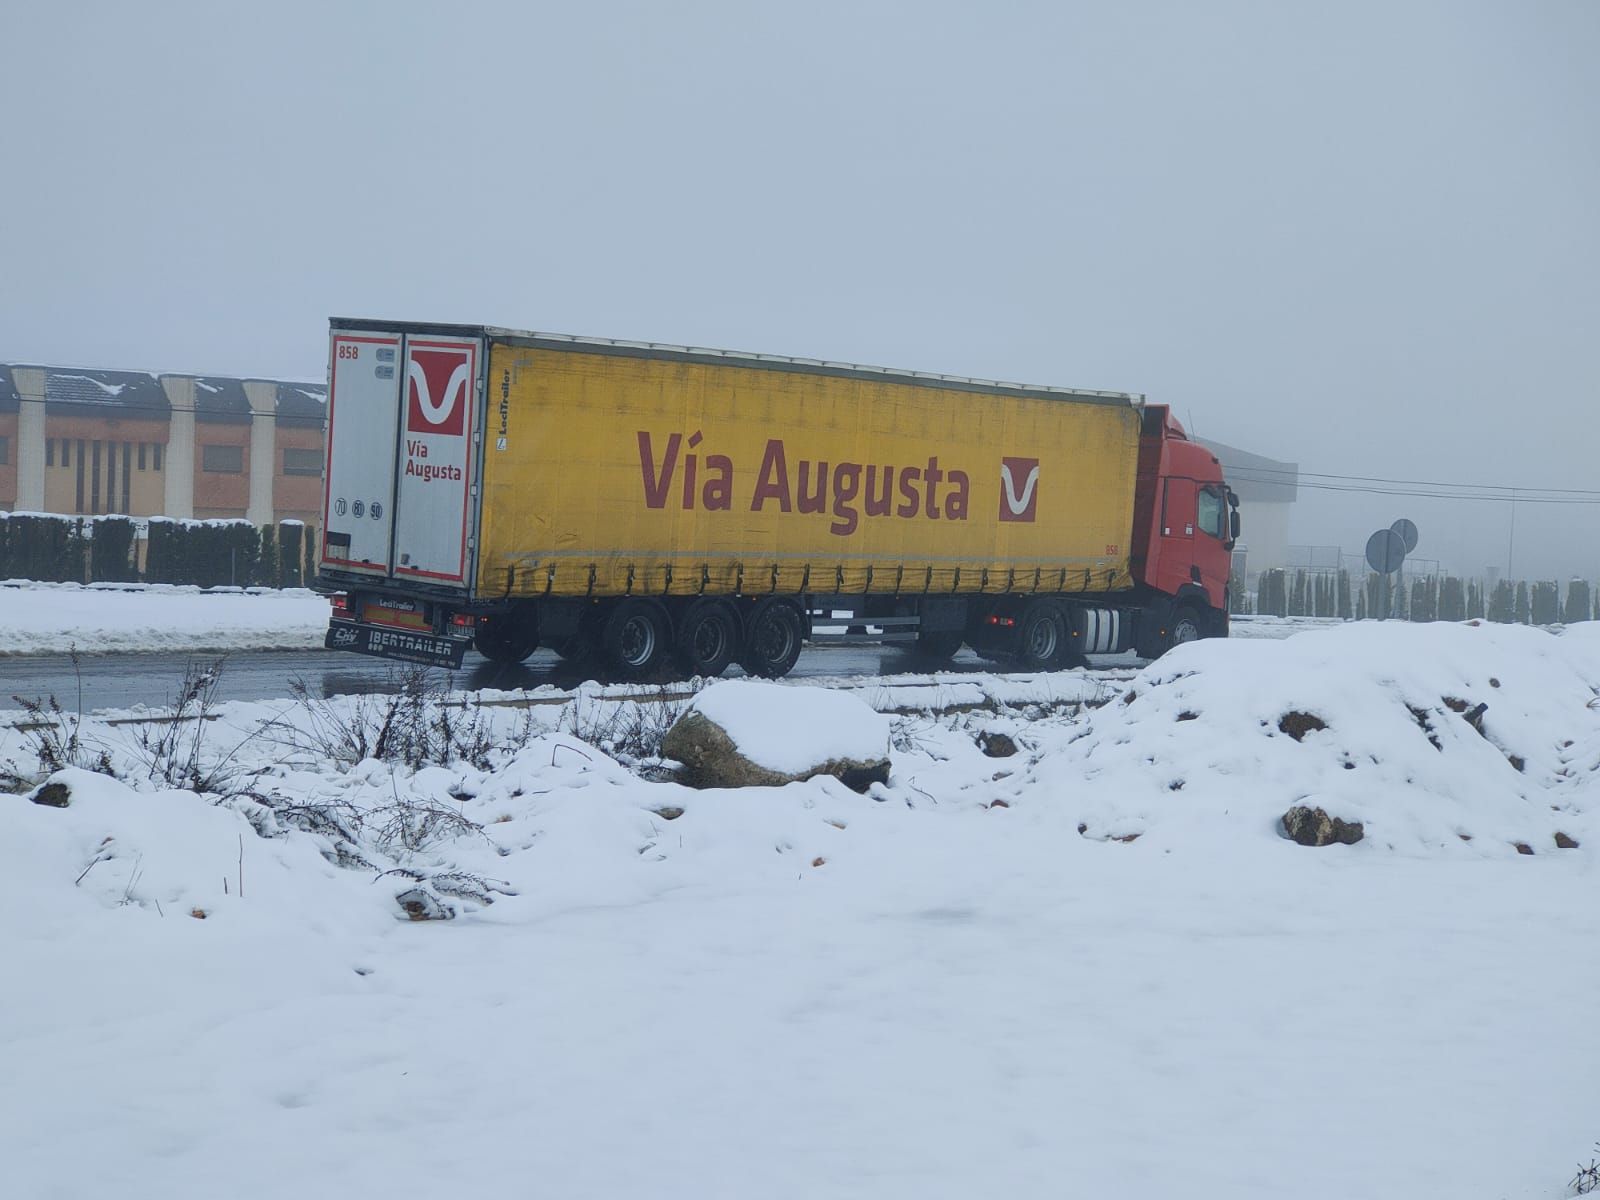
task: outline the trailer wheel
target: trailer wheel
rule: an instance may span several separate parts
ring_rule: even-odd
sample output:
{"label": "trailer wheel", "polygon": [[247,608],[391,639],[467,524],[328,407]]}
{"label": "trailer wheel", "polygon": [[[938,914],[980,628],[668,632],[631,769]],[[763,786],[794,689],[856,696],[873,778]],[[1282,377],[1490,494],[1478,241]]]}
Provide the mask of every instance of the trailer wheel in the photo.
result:
{"label": "trailer wheel", "polygon": [[804,628],[800,613],[792,602],[766,597],[756,604],[746,625],[745,645],[738,661],[748,674],[765,678],[777,678],[789,673],[799,656],[804,638]]}
{"label": "trailer wheel", "polygon": [[1060,613],[1055,606],[1046,602],[1036,602],[1026,609],[1018,626],[1016,648],[1016,658],[1019,665],[1030,670],[1051,670],[1059,665],[1065,646],[1065,629]]}
{"label": "trailer wheel", "polygon": [[538,646],[538,623],[536,610],[529,606],[522,606],[505,613],[479,617],[474,633],[474,648],[488,660],[498,665],[517,665],[527,659]]}
{"label": "trailer wheel", "polygon": [[650,678],[659,672],[669,648],[670,623],[664,610],[656,602],[630,597],[619,602],[606,619],[601,636],[601,643],[606,660],[611,669],[624,679],[639,680]]}
{"label": "trailer wheel", "polygon": [[673,655],[676,664],[685,675],[713,678],[721,675],[740,653],[739,623],[736,613],[727,602],[715,600],[698,600],[690,604],[679,621]]}

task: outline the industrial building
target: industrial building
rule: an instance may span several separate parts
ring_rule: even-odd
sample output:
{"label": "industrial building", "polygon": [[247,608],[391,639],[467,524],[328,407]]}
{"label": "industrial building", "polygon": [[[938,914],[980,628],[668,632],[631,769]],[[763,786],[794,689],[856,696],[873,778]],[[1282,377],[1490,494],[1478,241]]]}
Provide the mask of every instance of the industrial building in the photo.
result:
{"label": "industrial building", "polygon": [[260,526],[292,518],[314,526],[319,521],[327,389],[322,383],[0,363],[0,510],[85,515],[119,513],[135,517],[242,518]]}
{"label": "industrial building", "polygon": [[1235,572],[1253,586],[1261,571],[1290,565],[1290,513],[1298,494],[1298,464],[1271,459],[1210,439],[1197,439],[1218,458],[1230,486],[1238,496],[1242,528],[1239,543],[1235,549]]}

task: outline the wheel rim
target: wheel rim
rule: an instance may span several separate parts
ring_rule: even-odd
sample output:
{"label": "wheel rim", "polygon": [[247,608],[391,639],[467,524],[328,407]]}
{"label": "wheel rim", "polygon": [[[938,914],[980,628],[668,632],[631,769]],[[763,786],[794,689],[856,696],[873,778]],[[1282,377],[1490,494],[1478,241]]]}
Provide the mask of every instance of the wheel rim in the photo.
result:
{"label": "wheel rim", "polygon": [[1178,622],[1174,628],[1172,640],[1174,645],[1183,644],[1200,640],[1200,633],[1197,623],[1191,618],[1185,617]]}
{"label": "wheel rim", "polygon": [[763,622],[757,647],[765,664],[777,664],[786,660],[792,648],[793,632],[786,622],[774,615]]}
{"label": "wheel rim", "polygon": [[717,661],[725,654],[727,645],[727,633],[721,621],[713,616],[707,616],[699,621],[695,627],[691,641],[692,651],[697,664],[709,664]]}
{"label": "wheel rim", "polygon": [[1028,655],[1033,661],[1046,661],[1056,652],[1058,636],[1054,621],[1046,617],[1035,622],[1029,631],[1026,647]]}
{"label": "wheel rim", "polygon": [[657,634],[654,624],[648,617],[641,615],[629,619],[624,625],[618,638],[620,655],[626,665],[630,667],[638,667],[648,663],[654,654]]}

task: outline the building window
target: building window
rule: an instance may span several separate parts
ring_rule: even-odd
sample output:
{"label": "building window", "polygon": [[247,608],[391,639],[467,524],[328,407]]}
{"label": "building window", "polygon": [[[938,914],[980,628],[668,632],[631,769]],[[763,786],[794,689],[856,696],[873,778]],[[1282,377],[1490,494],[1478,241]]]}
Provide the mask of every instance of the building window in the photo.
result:
{"label": "building window", "polygon": [[163,446],[160,442],[152,445],[152,469],[158,472],[162,470],[162,464]]}
{"label": "building window", "polygon": [[243,472],[243,447],[235,445],[225,445],[209,444],[202,447],[202,470],[207,472],[239,474]]}
{"label": "building window", "polygon": [[139,443],[137,457],[137,469],[144,472],[147,468],[147,443]]}
{"label": "building window", "polygon": [[55,464],[55,439],[46,439],[46,467],[53,467]]}
{"label": "building window", "polygon": [[321,452],[315,449],[285,448],[283,452],[283,474],[301,476],[321,476],[323,461]]}
{"label": "building window", "polygon": [[7,465],[9,462],[9,437],[5,436],[0,436],[0,465]]}
{"label": "building window", "polygon": [[70,448],[72,444],[69,439],[61,439],[60,448],[60,465],[64,468],[71,466],[70,457]]}

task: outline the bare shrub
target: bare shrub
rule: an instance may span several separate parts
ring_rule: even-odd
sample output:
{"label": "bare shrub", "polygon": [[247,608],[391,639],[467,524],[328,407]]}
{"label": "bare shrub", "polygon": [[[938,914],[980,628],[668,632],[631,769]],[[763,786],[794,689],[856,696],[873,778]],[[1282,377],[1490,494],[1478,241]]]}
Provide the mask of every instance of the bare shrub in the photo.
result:
{"label": "bare shrub", "polygon": [[465,816],[462,811],[429,797],[401,796],[396,792],[393,802],[367,811],[360,818],[361,828],[370,835],[377,847],[388,853],[417,852],[439,841],[473,835],[487,839],[483,825]]}
{"label": "bare shrub", "polygon": [[170,715],[140,726],[135,739],[135,752],[149,781],[174,788],[231,797],[241,792],[246,772],[235,762],[240,750],[257,735],[246,737],[225,754],[215,758],[208,751],[208,738],[218,702],[217,693],[225,658],[189,662]]}
{"label": "bare shrub", "polygon": [[[495,752],[504,748],[495,740],[487,711],[480,699],[452,700],[446,679],[427,667],[417,666],[390,673],[386,691],[331,699],[315,694],[303,678],[290,681],[291,693],[305,718],[298,726],[282,726],[278,737],[297,750],[310,750],[323,759],[347,767],[366,759],[401,763],[414,770],[429,765],[448,766],[462,761],[484,771],[490,768]],[[528,720],[517,736],[524,743],[529,735]]]}
{"label": "bare shrub", "polygon": [[562,714],[556,728],[632,766],[660,762],[663,739],[689,705],[700,685],[692,683],[688,695],[667,686],[659,686],[653,695],[637,700],[607,700],[601,697],[578,695]]}
{"label": "bare shrub", "polygon": [[[1574,1177],[1567,1185],[1572,1195],[1579,1196],[1600,1192],[1600,1162],[1592,1158],[1588,1165],[1579,1167]],[[1596,1150],[1600,1152],[1600,1143],[1596,1143]]]}
{"label": "bare shrub", "polygon": [[30,771],[10,759],[0,767],[0,785],[17,790],[25,788],[43,777],[65,768],[78,768],[108,775],[115,774],[107,748],[92,743],[83,737],[83,688],[80,656],[75,646],[68,651],[77,683],[77,702],[73,711],[68,713],[53,694],[44,698],[11,697],[23,711],[25,717],[17,726],[24,736],[28,751],[37,761],[37,771]]}

